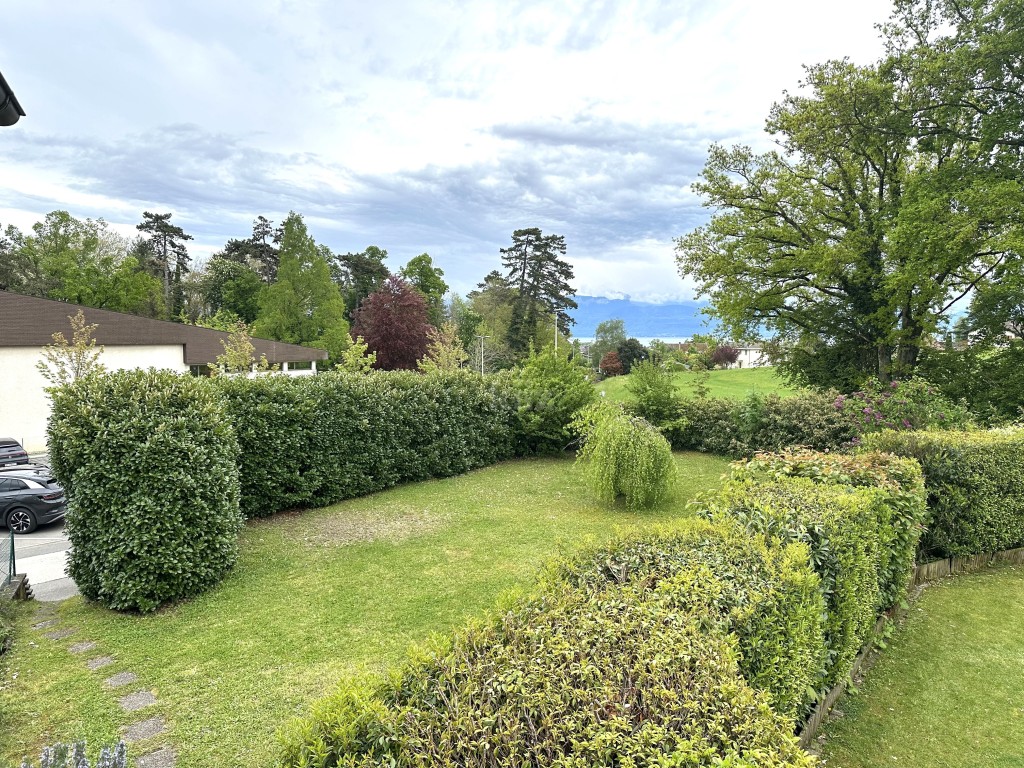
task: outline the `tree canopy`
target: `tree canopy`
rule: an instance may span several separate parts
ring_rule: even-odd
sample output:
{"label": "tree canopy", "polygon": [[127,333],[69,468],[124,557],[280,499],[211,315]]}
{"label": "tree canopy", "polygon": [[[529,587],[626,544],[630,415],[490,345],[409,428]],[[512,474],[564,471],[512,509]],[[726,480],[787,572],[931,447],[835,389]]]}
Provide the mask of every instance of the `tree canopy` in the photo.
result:
{"label": "tree canopy", "polygon": [[760,155],[745,147],[712,147],[701,180],[693,186],[717,212],[708,224],[676,240],[680,274],[696,279],[699,295],[710,297],[713,313],[736,338],[753,337],[765,328],[787,350],[783,370],[804,382],[850,387],[872,374],[884,379],[914,371],[920,350],[961,299],[999,274],[999,265],[1019,257],[1024,206],[1021,178],[1021,123],[1006,119],[996,102],[1021,115],[1022,86],[1008,41],[1021,33],[1009,32],[1011,4],[979,1],[968,3],[903,1],[885,31],[890,46],[887,59],[868,67],[837,60],[807,68],[801,93],[787,94],[773,108],[766,127],[781,149]]}
{"label": "tree canopy", "polygon": [[427,303],[422,294],[399,276],[389,276],[378,290],[368,296],[354,314],[353,333],[364,338],[369,349],[376,354],[376,367],[385,370],[409,369],[416,370],[418,361],[427,353],[429,324]]}
{"label": "tree canopy", "polygon": [[338,288],[331,279],[330,269],[319,247],[309,234],[301,216],[292,211],[284,221],[279,253],[280,259],[276,282],[261,293],[259,302],[260,310],[252,332],[254,336],[325,349],[331,360],[337,360],[350,343],[348,324],[344,317],[344,303]]}
{"label": "tree canopy", "polygon": [[562,258],[566,252],[565,237],[558,235],[544,235],[538,227],[513,231],[511,247],[500,249],[503,264],[506,268],[508,285],[517,292],[512,304],[511,317],[506,337],[507,346],[518,357],[526,354],[538,323],[544,314],[555,317],[555,322],[560,332],[567,335],[571,318],[563,313],[556,314],[556,310],[579,307],[573,298],[575,292],[570,283],[574,276],[571,265]]}
{"label": "tree canopy", "polygon": [[423,253],[411,259],[401,271],[401,275],[417,290],[423,295],[426,300],[431,324],[438,328],[444,323],[444,296],[450,288],[443,279],[444,271],[435,266],[429,254]]}

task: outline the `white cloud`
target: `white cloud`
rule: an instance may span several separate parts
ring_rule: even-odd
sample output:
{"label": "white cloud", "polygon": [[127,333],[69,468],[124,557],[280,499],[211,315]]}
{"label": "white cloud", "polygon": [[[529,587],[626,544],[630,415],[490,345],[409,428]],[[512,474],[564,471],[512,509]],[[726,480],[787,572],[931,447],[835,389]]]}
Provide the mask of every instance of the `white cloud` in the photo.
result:
{"label": "white cloud", "polygon": [[197,252],[208,253],[231,237],[244,236],[254,215],[302,211],[336,250],[360,249],[371,242],[390,249],[393,265],[427,249],[453,284],[465,290],[498,264],[497,250],[517,227],[538,226],[567,236],[581,293],[666,297],[688,296],[673,267],[670,239],[703,220],[699,204],[687,190],[711,140],[767,143],[760,131],[771,103],[798,83],[802,64],[845,55],[867,63],[881,52],[873,24],[886,20],[889,0],[842,4],[805,0],[758,4],[743,0],[605,0],[368,3],[330,0],[180,1],[169,5],[118,0],[95,5],[55,0],[46,4],[19,3],[5,9],[0,63],[29,115],[15,127],[0,132],[0,214],[15,224],[59,207],[131,228],[146,210],[171,210],[196,236]]}

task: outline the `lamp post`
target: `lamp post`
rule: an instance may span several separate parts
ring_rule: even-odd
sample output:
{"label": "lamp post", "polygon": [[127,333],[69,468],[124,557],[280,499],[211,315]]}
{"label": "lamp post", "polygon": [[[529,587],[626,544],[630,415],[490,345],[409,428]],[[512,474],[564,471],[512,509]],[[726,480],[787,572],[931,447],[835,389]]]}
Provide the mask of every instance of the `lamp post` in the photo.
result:
{"label": "lamp post", "polygon": [[484,374],[484,339],[491,337],[488,335],[475,335],[480,341],[480,371],[482,377]]}
{"label": "lamp post", "polygon": [[558,330],[558,316],[562,311],[561,307],[554,309],[554,350],[557,357],[559,331]]}

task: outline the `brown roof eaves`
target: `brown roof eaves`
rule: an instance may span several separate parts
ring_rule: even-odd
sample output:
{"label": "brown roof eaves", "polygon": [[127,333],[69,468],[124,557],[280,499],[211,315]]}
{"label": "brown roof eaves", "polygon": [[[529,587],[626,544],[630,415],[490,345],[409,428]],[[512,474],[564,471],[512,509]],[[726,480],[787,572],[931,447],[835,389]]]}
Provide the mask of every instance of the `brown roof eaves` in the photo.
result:
{"label": "brown roof eaves", "polygon": [[[98,325],[93,335],[98,344],[106,346],[178,345],[183,346],[183,362],[187,365],[203,365],[214,362],[223,351],[222,340],[226,342],[229,336],[226,332],[132,315],[108,310],[81,306],[65,302],[0,291],[0,347],[37,347],[52,343],[52,335],[59,331],[70,337],[71,330],[68,318],[81,309],[88,323]],[[325,361],[328,353],[324,350],[270,340],[252,338],[257,355],[265,355],[270,363]]]}

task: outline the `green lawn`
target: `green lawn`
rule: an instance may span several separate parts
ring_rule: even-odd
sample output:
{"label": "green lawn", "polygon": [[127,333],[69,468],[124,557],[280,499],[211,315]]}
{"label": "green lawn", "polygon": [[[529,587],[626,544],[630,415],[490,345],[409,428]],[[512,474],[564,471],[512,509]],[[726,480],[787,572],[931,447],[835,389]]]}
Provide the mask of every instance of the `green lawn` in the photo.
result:
{"label": "green lawn", "polygon": [[[344,676],[380,668],[399,659],[408,645],[490,610],[501,594],[530,584],[543,561],[588,540],[608,538],[618,528],[645,526],[685,514],[683,502],[696,492],[717,485],[727,465],[724,459],[698,454],[676,454],[683,478],[676,502],[652,513],[634,514],[593,501],[568,458],[510,462],[455,478],[410,485],[303,514],[286,514],[248,525],[242,537],[242,556],[231,576],[212,592],[148,616],[118,615],[75,598],[60,606],[61,625],[77,628],[72,638],[53,642],[31,627],[33,606],[22,610],[15,646],[0,680],[0,756],[16,761],[50,742],[85,736],[92,745],[115,741],[122,727],[141,718],[119,712],[116,692],[103,688],[102,677],[127,669],[139,675],[137,687],[155,691],[159,703],[144,716],[163,715],[170,724],[169,735],[140,746],[144,751],[168,741],[176,747],[179,767],[268,765],[274,753],[273,733],[282,720],[300,713]],[[100,673],[86,671],[83,657],[70,654],[69,645],[80,640],[96,640],[99,647],[88,655],[112,654],[117,662]]]}
{"label": "green lawn", "polygon": [[1007,768],[1024,766],[1024,567],[1003,567],[939,582],[925,591],[867,678],[859,695],[845,698],[839,706],[847,714],[826,729],[827,741],[823,753],[829,768],[879,768],[883,766]]}
{"label": "green lawn", "polygon": [[[712,396],[731,399],[741,399],[754,392],[764,394],[775,392],[785,395],[796,393],[795,389],[785,384],[772,367],[760,367],[757,368],[713,370],[708,372],[708,385]],[[629,376],[618,376],[606,379],[595,385],[598,391],[604,391],[607,399],[613,402],[624,402],[632,399],[632,395],[625,389]],[[693,397],[693,386],[700,374],[688,371],[679,371],[674,376],[679,395],[685,397]]]}

